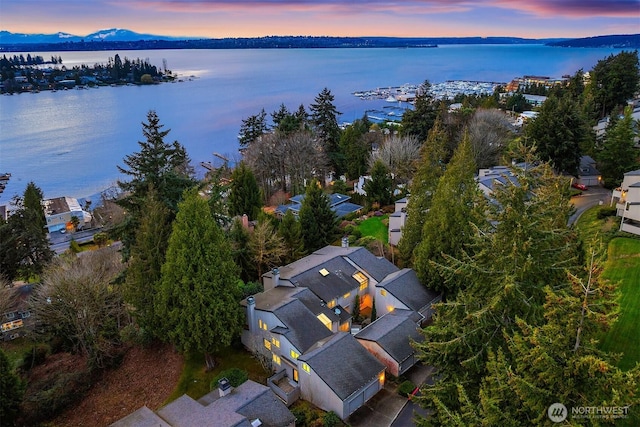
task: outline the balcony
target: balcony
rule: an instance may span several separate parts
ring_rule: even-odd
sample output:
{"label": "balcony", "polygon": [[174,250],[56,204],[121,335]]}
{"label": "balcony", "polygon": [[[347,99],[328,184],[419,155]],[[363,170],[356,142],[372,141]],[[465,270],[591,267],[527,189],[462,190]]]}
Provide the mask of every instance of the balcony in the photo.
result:
{"label": "balcony", "polygon": [[267,379],[267,384],[270,388],[285,404],[288,407],[296,401],[300,396],[300,389],[296,382],[289,379],[285,370],[282,370]]}

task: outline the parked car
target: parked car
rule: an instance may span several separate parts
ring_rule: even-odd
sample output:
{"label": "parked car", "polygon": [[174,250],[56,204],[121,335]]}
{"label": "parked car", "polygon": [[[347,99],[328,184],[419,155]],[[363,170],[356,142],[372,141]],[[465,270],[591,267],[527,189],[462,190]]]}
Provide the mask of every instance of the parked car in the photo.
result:
{"label": "parked car", "polygon": [[572,187],[580,190],[584,191],[588,190],[588,187],[586,185],[578,183],[572,183]]}

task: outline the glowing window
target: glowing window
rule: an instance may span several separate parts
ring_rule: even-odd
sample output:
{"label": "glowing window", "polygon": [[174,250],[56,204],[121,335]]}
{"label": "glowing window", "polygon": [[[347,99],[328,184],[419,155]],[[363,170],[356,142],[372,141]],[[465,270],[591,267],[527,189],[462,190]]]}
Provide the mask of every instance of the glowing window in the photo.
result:
{"label": "glowing window", "polygon": [[269,350],[271,350],[271,342],[269,340],[265,339],[263,340],[264,346],[264,347],[268,349]]}
{"label": "glowing window", "polygon": [[323,276],[327,276],[329,273],[329,271],[327,269],[323,268],[318,272]]}
{"label": "glowing window", "polygon": [[293,360],[296,360],[299,356],[300,354],[294,350],[292,348],[290,351],[290,355]]}
{"label": "glowing window", "polygon": [[260,329],[267,330],[268,330],[268,328],[267,324],[260,319],[259,318],[258,324]]}
{"label": "glowing window", "polygon": [[336,300],[332,300],[327,303],[327,307],[331,309],[333,309],[336,305]]}
{"label": "glowing window", "polygon": [[349,298],[351,294],[349,291],[348,293],[344,294],[343,297],[345,299]]}
{"label": "glowing window", "polygon": [[297,369],[293,369],[293,377],[294,381],[298,382],[299,380],[299,376],[298,371]]}
{"label": "glowing window", "polygon": [[275,347],[280,348],[280,341],[275,337],[272,338],[272,343]]}
{"label": "glowing window", "polygon": [[310,368],[308,364],[304,363],[302,363],[302,367],[304,371],[310,374]]}
{"label": "glowing window", "polygon": [[273,362],[277,364],[277,365],[281,365],[281,357],[277,355],[274,353],[272,358]]}
{"label": "glowing window", "polygon": [[385,289],[381,289],[381,294],[382,296],[386,296],[387,295],[387,291]]}
{"label": "glowing window", "polygon": [[359,272],[354,273],[352,277],[358,281],[360,285],[359,288],[360,291],[366,290],[368,286],[368,279],[363,273],[358,271]]}
{"label": "glowing window", "polygon": [[330,331],[332,328],[332,323],[330,319],[323,313],[322,313],[317,316],[317,317]]}
{"label": "glowing window", "polygon": [[349,322],[346,322],[341,325],[340,326],[339,330],[343,332],[348,332],[350,331],[350,327]]}

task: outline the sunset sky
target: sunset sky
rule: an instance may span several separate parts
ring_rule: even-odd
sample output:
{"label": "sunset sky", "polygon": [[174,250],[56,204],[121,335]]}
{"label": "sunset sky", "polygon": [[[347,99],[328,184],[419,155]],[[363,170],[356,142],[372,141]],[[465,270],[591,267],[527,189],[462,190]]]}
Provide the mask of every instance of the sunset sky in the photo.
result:
{"label": "sunset sky", "polygon": [[20,33],[54,33],[60,31],[82,36],[105,28],[124,28],[141,33],[209,38],[236,37],[250,37],[274,35],[385,36],[409,36],[424,37],[447,36],[514,36],[530,38],[559,37],[574,38],[610,34],[640,33],[640,0],[366,0],[339,1],[335,0],[258,0],[250,2],[227,0],[0,0],[0,29]]}

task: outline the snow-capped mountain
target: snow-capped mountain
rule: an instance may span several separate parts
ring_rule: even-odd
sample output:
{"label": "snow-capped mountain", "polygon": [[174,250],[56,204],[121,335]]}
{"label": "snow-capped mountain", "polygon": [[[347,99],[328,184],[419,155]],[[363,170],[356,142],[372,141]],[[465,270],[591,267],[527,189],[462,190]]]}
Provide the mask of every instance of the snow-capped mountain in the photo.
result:
{"label": "snow-capped mountain", "polygon": [[100,30],[85,36],[79,36],[67,33],[61,32],[53,34],[34,34],[14,33],[7,31],[0,31],[0,44],[38,43],[49,43],[104,41],[129,41],[152,40],[181,40],[186,38],[161,36],[157,35],[137,33],[126,29],[113,28],[109,29]]}

